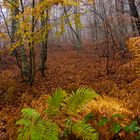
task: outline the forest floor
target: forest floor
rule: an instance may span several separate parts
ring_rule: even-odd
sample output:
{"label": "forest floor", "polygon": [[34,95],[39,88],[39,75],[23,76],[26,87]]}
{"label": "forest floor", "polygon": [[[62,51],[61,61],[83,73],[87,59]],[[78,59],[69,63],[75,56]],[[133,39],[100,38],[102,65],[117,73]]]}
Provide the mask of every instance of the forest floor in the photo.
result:
{"label": "forest floor", "polygon": [[[15,63],[13,58],[6,53],[2,57],[3,61],[0,61],[0,73],[2,78],[0,78],[0,83],[3,83],[4,87],[0,87],[0,139],[8,139],[8,132],[10,132],[10,136],[12,140],[13,130],[13,124],[14,126],[13,118],[17,119],[20,114],[20,111],[24,104],[30,104],[32,100],[37,98],[43,94],[51,94],[56,88],[60,87],[69,91],[77,89],[80,85],[91,87],[98,93],[102,95],[107,95],[118,99],[128,103],[128,107],[133,111],[135,115],[140,115],[140,82],[134,73],[133,68],[133,61],[127,58],[119,59],[115,60],[115,67],[111,70],[110,75],[106,74],[106,57],[96,58],[90,50],[77,51],[69,48],[65,49],[61,48],[50,48],[48,52],[47,70],[45,74],[46,76],[42,78],[39,72],[36,73],[36,78],[35,83],[31,87],[27,83],[23,83],[21,80],[19,71]],[[10,93],[6,91],[3,91],[10,87],[14,87]]]}

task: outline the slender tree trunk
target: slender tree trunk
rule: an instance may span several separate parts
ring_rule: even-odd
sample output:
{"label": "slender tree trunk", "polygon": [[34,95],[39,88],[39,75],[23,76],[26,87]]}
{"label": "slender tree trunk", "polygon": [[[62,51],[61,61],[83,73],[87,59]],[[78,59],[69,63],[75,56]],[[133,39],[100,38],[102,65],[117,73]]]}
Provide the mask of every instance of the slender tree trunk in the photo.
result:
{"label": "slender tree trunk", "polygon": [[[35,71],[35,61],[34,46],[34,35],[35,21],[34,13],[32,13],[32,39],[33,37],[31,44],[29,44],[30,52],[30,73],[29,80],[31,85],[32,85],[34,81]],[[32,8],[36,7],[35,6],[35,0],[33,0],[32,3]]]}
{"label": "slender tree trunk", "polygon": [[42,29],[44,29],[43,35],[43,39],[41,40],[43,40],[41,44],[41,48],[40,59],[40,64],[39,68],[41,71],[42,76],[44,77],[45,75],[46,63],[47,57],[48,43],[48,33],[49,35],[48,25],[49,11],[48,10],[44,11],[42,14],[44,14],[44,12],[46,13],[46,15],[45,13],[46,17],[41,19],[41,25]]}
{"label": "slender tree trunk", "polygon": [[128,0],[130,9],[131,10],[131,14],[135,19],[136,17],[136,26],[139,34],[140,36],[140,18],[136,7],[135,2],[134,0]]}
{"label": "slender tree trunk", "polygon": [[[77,42],[77,40],[76,40],[76,47],[77,49],[81,49],[82,46],[81,44],[81,29],[78,27],[80,24],[81,21],[80,21],[80,8],[77,6],[74,7],[74,13],[75,15],[74,16],[75,16],[74,21],[75,21],[75,31],[77,35],[79,40],[80,39],[80,41]],[[78,0],[75,1],[78,2]],[[76,39],[77,39],[77,38]]]}
{"label": "slender tree trunk", "polygon": [[[21,61],[20,64],[21,62],[19,69],[20,67],[22,78],[23,76],[23,79],[27,76],[29,72],[27,58],[24,47],[22,44],[19,48],[19,55],[17,57],[17,51],[18,49],[14,49],[14,53],[17,61],[18,67],[19,65],[19,64],[18,60],[20,59],[16,58],[19,56]],[[11,29],[11,34],[13,44],[15,40],[15,35],[18,29],[17,30],[18,22],[15,18],[16,16],[17,15],[19,14],[19,10],[17,9],[18,7],[17,8],[13,7],[11,11],[12,12],[12,16]],[[16,0],[12,0],[12,4],[13,3],[15,4],[19,2]]]}
{"label": "slender tree trunk", "polygon": [[[69,26],[72,32],[73,32],[79,43],[79,45],[82,46],[81,38],[80,37],[77,33],[72,26],[68,17],[66,19],[67,23]],[[65,15],[67,15],[67,12],[66,7],[63,7]],[[81,48],[83,47],[79,47]]]}
{"label": "slender tree trunk", "polygon": [[44,74],[46,67],[47,54],[48,50],[47,52],[48,46],[48,35],[47,33],[45,37],[46,39],[44,41],[41,51],[41,72],[43,77],[45,76],[45,72]]}

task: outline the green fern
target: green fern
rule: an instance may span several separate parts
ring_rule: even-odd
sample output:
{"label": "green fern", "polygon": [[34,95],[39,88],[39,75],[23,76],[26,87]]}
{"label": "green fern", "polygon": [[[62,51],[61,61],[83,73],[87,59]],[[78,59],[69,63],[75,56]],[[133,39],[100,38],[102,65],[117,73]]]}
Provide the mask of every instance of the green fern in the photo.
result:
{"label": "green fern", "polygon": [[23,119],[21,119],[18,121],[17,121],[16,125],[20,125],[21,126],[19,130],[18,131],[18,138],[16,139],[21,140],[29,140],[27,139],[36,140],[58,140],[58,127],[55,123],[51,123],[53,122],[46,120],[48,121],[43,121],[40,116],[40,113],[33,109],[32,109],[26,108],[28,109],[23,109],[22,112]]}
{"label": "green fern", "polygon": [[38,112],[34,109],[28,108],[24,108],[26,109],[22,109],[21,113],[22,113],[23,118],[29,119],[33,119],[36,120],[40,118],[40,113]]}
{"label": "green fern", "polygon": [[51,122],[52,121],[49,121],[45,122],[45,135],[44,140],[58,140],[59,134],[59,128],[56,124]]}
{"label": "green fern", "polygon": [[69,127],[70,133],[72,133],[77,137],[75,138],[80,138],[84,140],[97,140],[98,138],[98,134],[94,128],[90,125],[84,122],[84,121],[80,121],[76,123],[71,124],[73,125],[68,125],[72,127],[70,129]]}
{"label": "green fern", "polygon": [[46,114],[47,112],[48,116],[52,116],[50,117],[58,115],[60,112],[61,106],[63,102],[63,101],[66,96],[67,95],[65,91],[61,89],[57,89],[54,93],[53,96],[49,96],[48,100],[47,98],[48,107],[46,111]]}
{"label": "green fern", "polygon": [[17,121],[16,125],[20,125],[21,126],[18,132],[18,140],[28,140],[29,138],[33,140],[41,140],[43,137],[44,136],[43,133],[45,129],[44,124],[43,126],[43,122],[40,117],[40,113],[38,112],[34,109],[26,108],[28,109],[24,109],[23,108],[22,113],[23,118],[18,121]]}
{"label": "green fern", "polygon": [[66,101],[65,101],[67,105],[67,110],[68,114],[75,115],[77,115],[78,111],[80,111],[84,105],[88,102],[92,100],[98,96],[99,96],[97,93],[90,88],[84,87],[79,88],[76,92],[75,94],[73,91],[72,95],[70,95],[67,99],[66,97]]}
{"label": "green fern", "polygon": [[[75,94],[74,92],[69,97],[65,91],[61,89],[57,89],[52,96],[49,96],[47,100],[47,107],[46,111],[47,117],[42,117],[41,113],[40,113],[34,109],[27,108],[22,110],[22,119],[18,120],[16,124],[17,125],[21,126],[20,127],[18,131],[18,140],[30,140],[28,139],[35,140],[58,140],[61,135],[59,135],[60,132],[65,131],[64,134],[67,130],[69,134],[73,134],[76,138],[79,138],[85,140],[94,140],[98,139],[98,134],[94,128],[90,125],[86,123],[85,119],[83,118],[84,121],[78,120],[78,119],[74,122],[72,121],[75,116],[77,115],[80,110],[85,104],[98,96],[97,92],[96,94],[92,89],[86,87],[82,87],[77,90]],[[61,124],[61,122],[64,123],[64,120],[68,120],[66,124]],[[56,117],[58,118],[54,118],[54,116]]]}

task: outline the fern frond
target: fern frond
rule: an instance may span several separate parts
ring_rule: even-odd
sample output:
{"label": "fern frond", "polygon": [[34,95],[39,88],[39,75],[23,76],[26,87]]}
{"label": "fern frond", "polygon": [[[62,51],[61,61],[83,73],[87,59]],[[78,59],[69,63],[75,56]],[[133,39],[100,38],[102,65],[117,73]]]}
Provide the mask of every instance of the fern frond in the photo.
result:
{"label": "fern frond", "polygon": [[67,107],[67,113],[73,115],[77,115],[77,112],[80,111],[83,106],[90,101],[98,96],[98,94],[90,88],[84,87],[79,88],[76,92],[75,94],[73,91],[72,96],[71,94],[68,98],[67,96],[65,103],[66,101]]}
{"label": "fern frond", "polygon": [[48,122],[45,122],[45,135],[44,140],[58,140],[59,138],[58,139],[59,135],[59,127],[54,123],[50,121],[46,121]]}
{"label": "fern frond", "polygon": [[[17,124],[20,124],[21,125],[21,129],[20,127],[18,133],[18,138],[16,139],[21,140],[28,140],[30,138],[32,140],[45,140],[43,139],[45,134],[45,132],[44,134],[45,128],[45,127],[42,121],[33,122],[31,121],[23,120],[25,121],[21,120],[23,121],[20,120]],[[31,125],[26,125],[28,124],[29,124]],[[24,123],[25,125],[23,125]]]}
{"label": "fern frond", "polygon": [[43,121],[41,120],[40,120],[36,122],[30,126],[30,136],[31,140],[44,140],[45,134],[45,126]]}
{"label": "fern frond", "polygon": [[44,135],[45,127],[42,120],[40,118],[40,113],[35,110],[35,109],[26,108],[22,110],[22,113],[23,119],[21,119],[18,121],[17,121],[16,125],[20,125],[21,127],[19,128],[18,135],[18,140],[28,140],[30,138],[32,140],[39,140],[43,139]]}
{"label": "fern frond", "polygon": [[18,140],[29,140],[27,139],[36,140],[58,140],[59,132],[58,134],[59,130],[59,129],[57,125],[48,120],[45,121],[41,119],[40,114],[41,113],[39,113],[33,109],[27,108],[22,110],[23,119],[19,120],[20,121],[17,121],[16,125],[20,125],[21,127],[19,128],[18,135]]}
{"label": "fern frond", "polygon": [[128,48],[131,53],[132,51],[133,57],[134,55],[135,65],[135,70],[138,77],[140,76],[140,37],[132,37],[134,38],[130,38],[128,42]]}
{"label": "fern frond", "polygon": [[78,138],[82,138],[84,140],[97,140],[98,138],[98,133],[96,131],[91,125],[87,124],[83,121],[80,121],[76,123],[73,123],[73,125],[71,125],[71,133],[75,135],[77,139]]}
{"label": "fern frond", "polygon": [[38,112],[34,109],[28,108],[24,108],[26,109],[22,109],[22,112],[21,110],[23,118],[29,119],[33,119],[36,120],[40,118],[40,113]]}
{"label": "fern frond", "polygon": [[60,109],[63,101],[66,96],[67,95],[65,91],[61,89],[57,89],[54,93],[54,95],[53,96],[49,96],[48,101],[47,99],[48,106],[47,111],[46,109],[47,115],[52,116],[58,115],[60,113]]}
{"label": "fern frond", "polygon": [[121,100],[121,102],[117,99],[105,96],[101,97],[99,97],[95,100],[92,100],[92,101],[88,103],[82,108],[85,113],[86,111],[86,114],[91,112],[104,113],[110,116],[113,114],[121,114],[128,115],[132,113],[129,109],[125,108],[125,102],[124,104]]}
{"label": "fern frond", "polygon": [[29,130],[25,129],[23,129],[19,128],[17,140],[28,140],[29,138],[29,134],[30,136]]}
{"label": "fern frond", "polygon": [[17,125],[23,125],[27,127],[29,127],[31,125],[31,121],[29,120],[21,119],[17,121],[16,124]]}

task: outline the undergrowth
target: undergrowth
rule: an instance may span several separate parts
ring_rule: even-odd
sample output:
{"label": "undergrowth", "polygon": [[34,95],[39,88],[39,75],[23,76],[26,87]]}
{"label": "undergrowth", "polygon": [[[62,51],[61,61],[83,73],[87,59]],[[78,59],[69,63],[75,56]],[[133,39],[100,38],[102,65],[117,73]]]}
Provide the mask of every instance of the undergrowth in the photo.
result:
{"label": "undergrowth", "polygon": [[12,103],[12,102],[14,99],[15,95],[18,91],[19,85],[17,81],[15,80],[13,80],[14,74],[14,73],[9,70],[7,70],[3,71],[0,75],[0,91],[1,101],[8,102],[8,103]]}
{"label": "undergrowth", "polygon": [[135,63],[135,70],[138,77],[140,76],[140,37],[133,37],[135,38],[130,38],[128,42],[128,47],[129,51],[133,54]]}
{"label": "undergrowth", "polygon": [[[63,89],[57,89],[52,96],[45,95],[41,97],[37,100],[34,100],[31,104],[31,108],[27,107],[22,110],[22,118],[17,121],[16,125],[19,126],[18,133],[18,140],[29,140],[27,139],[35,140],[50,140],[65,139],[74,140],[78,139],[91,140],[96,140],[100,138],[100,134],[102,134],[103,127],[105,131],[108,132],[112,138],[117,134],[119,135],[122,131],[126,131],[127,127],[131,131],[132,131],[130,127],[133,126],[135,132],[139,131],[139,127],[136,121],[131,123],[131,119],[128,117],[133,114],[125,105],[125,103],[119,101],[119,100],[108,97],[102,97],[90,88],[83,87],[74,92],[70,93],[72,94],[68,94]],[[109,125],[108,126],[104,128],[105,125]],[[107,131],[105,128],[108,128]]]}
{"label": "undergrowth", "polygon": [[79,117],[80,115],[80,111],[86,103],[94,99],[99,95],[91,89],[89,88],[84,88],[84,87],[77,90],[76,93],[72,93],[69,97],[68,95],[65,91],[61,89],[57,89],[52,96],[44,97],[43,96],[40,100],[41,104],[37,107],[37,104],[32,103],[34,104],[31,105],[35,105],[37,110],[29,108],[26,108],[22,110],[22,119],[19,120],[16,124],[16,125],[20,125],[20,127],[18,131],[18,139],[21,140],[33,139],[42,140],[52,140],[63,139],[67,137],[76,139],[82,139],[80,138],[87,140],[89,139],[94,140],[98,139],[98,134],[96,130],[89,124],[85,121],[83,117]]}

